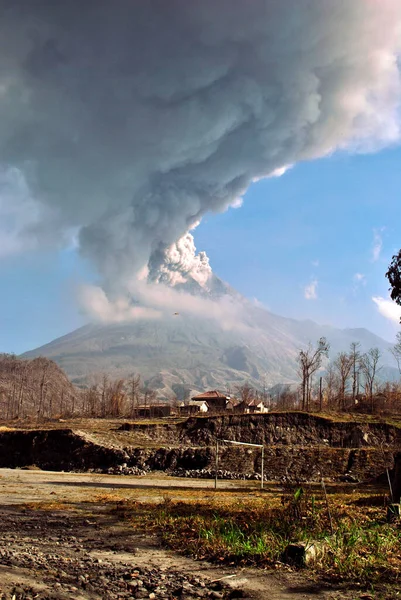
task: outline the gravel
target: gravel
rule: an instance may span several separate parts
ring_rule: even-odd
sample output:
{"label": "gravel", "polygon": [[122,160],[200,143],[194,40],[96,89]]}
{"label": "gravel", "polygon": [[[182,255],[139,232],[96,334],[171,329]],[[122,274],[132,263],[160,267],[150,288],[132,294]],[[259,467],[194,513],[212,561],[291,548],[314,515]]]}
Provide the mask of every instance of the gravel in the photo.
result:
{"label": "gravel", "polygon": [[[119,552],[127,552],[122,537],[117,545],[111,536],[103,536],[103,524],[93,519],[85,519],[80,515],[34,510],[2,510],[0,516],[1,529],[0,544],[0,600],[24,600],[105,599],[197,599],[241,597],[239,590],[232,590],[219,581],[213,583],[200,577],[165,567],[135,565],[135,553],[141,553],[140,548],[131,552],[130,560],[118,560]],[[92,556],[100,547],[109,553],[116,547],[117,560],[103,559]]]}
{"label": "gravel", "polygon": [[[204,479],[211,479],[215,478],[215,470],[211,469],[183,469],[179,468],[169,473],[171,476]],[[231,480],[260,480],[262,476],[258,473],[240,473],[221,469],[217,471],[218,479]],[[266,475],[263,480],[267,480]]]}

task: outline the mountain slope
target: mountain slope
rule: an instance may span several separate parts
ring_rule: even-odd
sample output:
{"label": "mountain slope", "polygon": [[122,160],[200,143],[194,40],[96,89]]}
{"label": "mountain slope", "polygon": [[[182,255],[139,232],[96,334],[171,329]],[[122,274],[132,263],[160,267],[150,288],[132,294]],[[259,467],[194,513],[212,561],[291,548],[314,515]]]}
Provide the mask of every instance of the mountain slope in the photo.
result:
{"label": "mountain slope", "polygon": [[323,336],[327,337],[331,345],[331,357],[341,350],[348,350],[351,341],[360,341],[362,352],[376,345],[383,353],[383,364],[390,365],[389,343],[365,329],[348,329],[342,330],[308,321],[299,321],[282,317],[254,305],[216,278],[217,282],[212,291],[214,301],[218,302],[222,295],[231,297],[239,309],[237,322],[229,326],[220,323],[218,318],[197,317],[185,312],[178,314],[165,314],[161,319],[143,320],[128,323],[108,325],[90,324],[25,354],[27,358],[43,355],[56,361],[76,383],[88,383],[95,374],[106,372],[115,377],[128,377],[134,373],[140,373],[144,380],[163,395],[174,393],[180,394],[183,389],[227,388],[248,381],[253,384],[270,386],[282,382],[293,382],[297,380],[296,359],[299,349]]}

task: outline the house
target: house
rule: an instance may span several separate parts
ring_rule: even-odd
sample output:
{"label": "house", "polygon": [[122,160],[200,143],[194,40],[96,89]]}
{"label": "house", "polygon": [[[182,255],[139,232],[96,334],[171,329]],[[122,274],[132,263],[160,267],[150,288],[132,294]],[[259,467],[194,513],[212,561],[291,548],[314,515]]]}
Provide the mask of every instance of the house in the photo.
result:
{"label": "house", "polygon": [[248,414],[251,413],[265,413],[269,412],[269,408],[265,402],[265,401],[256,398],[256,399],[245,400],[241,402],[235,406],[235,411]]}
{"label": "house", "polygon": [[233,403],[230,396],[222,393],[216,390],[213,390],[202,393],[191,398],[191,401],[198,402],[202,401],[207,403],[209,412],[221,412],[233,409]]}
{"label": "house", "polygon": [[209,407],[207,402],[203,400],[192,400],[186,403],[182,402],[179,407],[179,411],[181,415],[190,415],[199,413],[204,414],[209,411]]}

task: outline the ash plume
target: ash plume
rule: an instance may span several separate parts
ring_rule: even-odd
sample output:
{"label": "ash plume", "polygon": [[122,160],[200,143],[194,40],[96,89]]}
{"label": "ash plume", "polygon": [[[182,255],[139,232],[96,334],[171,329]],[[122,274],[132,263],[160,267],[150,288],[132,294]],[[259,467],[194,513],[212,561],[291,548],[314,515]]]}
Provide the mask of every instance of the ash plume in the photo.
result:
{"label": "ash plume", "polygon": [[[324,156],[336,150],[371,151],[400,140],[400,87],[401,13],[399,0],[290,0],[281,3],[276,0],[203,0],[195,3],[187,0],[113,0],[59,0],[0,0],[0,169],[14,169],[36,208],[32,209],[35,219],[14,229],[21,249],[25,234],[56,240],[78,227],[80,251],[97,266],[105,293],[111,297],[127,293],[145,273],[153,283],[177,284],[191,276],[206,285],[211,273],[206,255],[196,255],[191,231],[207,212],[220,212],[238,203],[252,181],[281,173],[291,164]],[[0,196],[0,210],[9,199]]]}

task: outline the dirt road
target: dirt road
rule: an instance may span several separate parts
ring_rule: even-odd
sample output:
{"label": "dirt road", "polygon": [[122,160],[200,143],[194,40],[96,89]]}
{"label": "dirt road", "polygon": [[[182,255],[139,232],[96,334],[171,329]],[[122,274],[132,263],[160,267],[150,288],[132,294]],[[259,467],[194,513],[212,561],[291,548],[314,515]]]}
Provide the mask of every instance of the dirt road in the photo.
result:
{"label": "dirt road", "polygon": [[[362,597],[356,592],[315,589],[300,574],[249,569],[223,568],[185,558],[160,547],[157,539],[145,532],[133,529],[110,508],[114,500],[125,498],[157,502],[165,497],[180,498],[189,490],[200,489],[206,494],[214,494],[211,481],[186,480],[152,476],[142,478],[0,469],[0,600],[56,599],[93,600],[98,599],[171,598],[252,598],[262,600],[338,600],[342,598],[354,599]],[[254,483],[221,482],[221,495],[236,488],[239,498],[259,493]]]}
{"label": "dirt road", "polygon": [[[71,502],[92,501],[97,495],[110,494],[122,498],[135,499],[148,502],[161,502],[166,495],[173,499],[182,498],[186,491],[199,490],[207,494],[214,494],[214,481],[171,477],[164,474],[153,473],[143,477],[110,475],[102,475],[90,473],[70,473],[35,470],[13,469],[0,469],[0,502],[7,504],[35,501],[45,501],[54,500],[53,496],[65,502]],[[259,493],[259,486],[258,482],[232,481],[222,481],[218,481],[218,491],[237,491],[239,497],[248,497],[250,493]]]}

